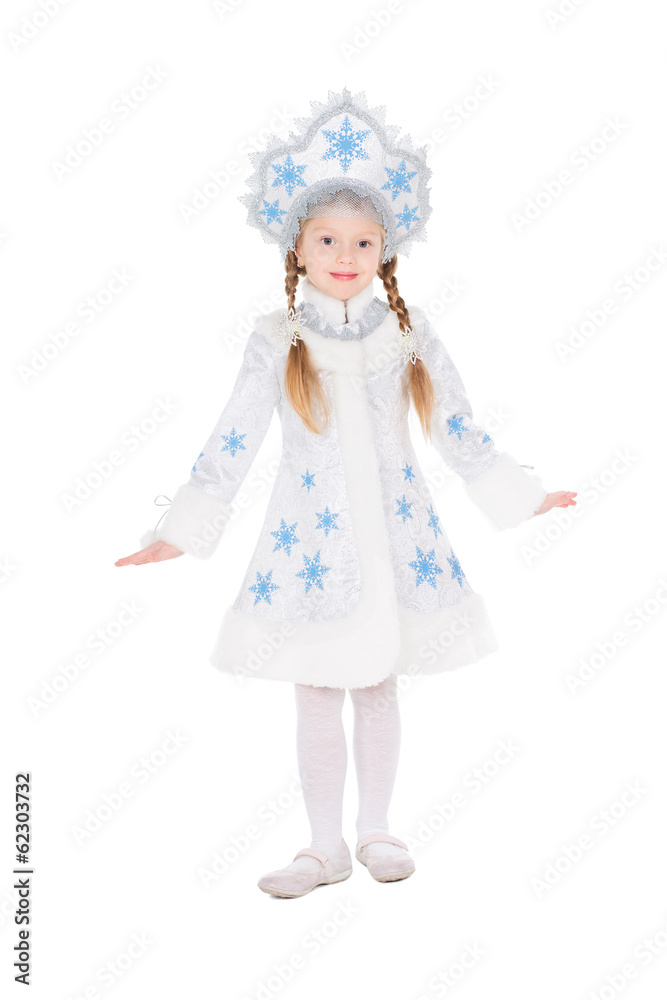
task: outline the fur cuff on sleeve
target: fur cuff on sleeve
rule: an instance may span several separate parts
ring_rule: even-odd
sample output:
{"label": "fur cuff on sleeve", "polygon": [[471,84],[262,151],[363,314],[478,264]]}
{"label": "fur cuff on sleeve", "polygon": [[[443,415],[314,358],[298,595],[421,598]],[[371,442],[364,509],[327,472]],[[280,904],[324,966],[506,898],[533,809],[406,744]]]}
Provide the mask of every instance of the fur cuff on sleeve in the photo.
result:
{"label": "fur cuff on sleeve", "polygon": [[486,517],[494,530],[499,531],[516,526],[531,516],[543,502],[547,494],[539,477],[522,466],[507,452],[503,452],[491,469],[474,482],[465,484],[465,488],[469,496]]}
{"label": "fur cuff on sleeve", "polygon": [[155,536],[156,540],[163,540],[190,554],[206,559],[214,552],[231,516],[232,507],[219,499],[199,488],[186,483],[180,486],[175,493],[173,501]]}

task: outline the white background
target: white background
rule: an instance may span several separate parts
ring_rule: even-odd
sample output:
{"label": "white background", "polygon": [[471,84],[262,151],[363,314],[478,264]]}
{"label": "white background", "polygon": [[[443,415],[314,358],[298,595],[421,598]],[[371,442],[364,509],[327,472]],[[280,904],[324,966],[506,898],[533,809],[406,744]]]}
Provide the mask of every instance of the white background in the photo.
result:
{"label": "white background", "polygon": [[[0,886],[0,973],[8,996],[24,994],[14,983],[14,775],[32,772],[33,997],[360,997],[548,1000],[663,996],[667,978],[664,683],[667,562],[664,541],[664,304],[667,222],[665,214],[664,39],[656,3],[604,0],[533,2],[275,3],[265,0],[212,3],[7,1],[2,6],[2,207],[0,211],[3,349],[2,690],[3,769]],[[284,271],[278,251],[247,225],[243,204],[251,149],[344,86],[387,108],[387,121],[429,148],[432,206],[427,241],[399,258],[398,287],[406,301],[426,308],[461,373],[478,422],[521,463],[534,465],[548,490],[576,489],[578,503],[495,534],[410,418],[418,453],[455,552],[492,616],[502,649],[465,669],[418,679],[401,694],[402,751],[389,825],[411,843],[417,871],[404,882],[379,884],[356,862],[352,878],[295,900],[275,899],[255,887],[261,873],[287,864],[310,837],[296,770],[293,685],[221,674],[207,662],[224,610],[234,599],[262,522],[282,440],[276,415],[253,466],[256,498],[208,561],[185,557],[153,566],[115,568],[165,510],[152,502],[183,482],[230,393],[254,313],[281,305]],[[77,165],[61,169],[68,154],[107,116],[114,127]],[[72,508],[65,499],[116,450],[123,460]],[[343,835],[353,850],[357,788],[350,748]],[[200,874],[225,852],[229,867],[206,887]],[[459,792],[466,800],[445,823],[436,810]],[[107,302],[113,271],[126,273],[128,284]],[[588,679],[573,691],[566,681],[593,660]],[[502,740],[517,748],[507,763],[493,764]],[[148,419],[164,399],[174,408],[160,423]],[[91,323],[78,310],[88,296],[99,306]],[[109,640],[98,653],[89,644],[99,628]],[[352,713],[349,697],[343,711],[351,749]],[[554,181],[568,168],[573,182],[558,191]],[[77,836],[98,811],[97,830]],[[469,783],[475,767],[483,768],[483,785]],[[256,840],[239,840],[254,823]]]}

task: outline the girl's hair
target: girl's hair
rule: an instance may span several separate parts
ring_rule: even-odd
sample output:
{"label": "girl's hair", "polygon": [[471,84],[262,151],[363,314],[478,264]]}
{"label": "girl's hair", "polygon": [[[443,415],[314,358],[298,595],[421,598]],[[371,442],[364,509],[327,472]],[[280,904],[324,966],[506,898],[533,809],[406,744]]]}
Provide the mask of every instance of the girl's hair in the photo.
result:
{"label": "girl's hair", "polygon": [[[323,432],[313,413],[313,403],[321,407],[325,427],[329,422],[329,411],[321,383],[306,343],[299,337],[296,344],[290,344],[285,371],[285,388],[288,399],[308,429],[315,433]],[[407,362],[403,385],[405,391],[410,392],[426,441],[430,440],[431,430],[431,419],[434,403],[433,385],[428,370],[420,358],[415,363]],[[386,291],[390,308],[397,313],[401,333],[411,326],[407,306],[399,293],[395,274],[398,256],[394,255],[389,261],[378,266],[377,275],[382,281]],[[285,288],[289,309],[293,309],[299,277],[306,274],[306,268],[298,265],[296,254],[290,249],[285,258]]]}

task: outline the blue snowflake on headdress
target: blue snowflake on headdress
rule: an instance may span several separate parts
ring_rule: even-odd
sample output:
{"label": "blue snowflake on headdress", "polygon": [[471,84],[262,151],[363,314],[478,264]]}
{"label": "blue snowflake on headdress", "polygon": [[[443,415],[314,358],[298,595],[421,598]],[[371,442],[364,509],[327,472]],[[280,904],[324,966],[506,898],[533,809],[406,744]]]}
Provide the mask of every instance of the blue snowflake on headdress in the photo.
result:
{"label": "blue snowflake on headdress", "polygon": [[310,474],[306,469],[306,475],[300,474],[303,481],[301,485],[307,487],[308,492],[310,491],[310,487],[316,485],[314,482],[314,474]]}
{"label": "blue snowflake on headdress", "polygon": [[396,512],[397,516],[401,516],[404,524],[407,517],[413,518],[410,512],[410,507],[414,504],[406,500],[405,494],[404,493],[402,499],[396,498],[395,502],[397,503],[398,509]]}
{"label": "blue snowflake on headdress", "polygon": [[492,440],[490,436],[485,432],[484,436],[482,440],[482,443],[485,443]]}
{"label": "blue snowflake on headdress", "polygon": [[385,184],[382,185],[382,190],[387,189],[391,190],[392,194],[392,202],[400,192],[405,191],[412,193],[409,180],[416,175],[417,171],[408,172],[406,166],[405,160],[403,160],[399,168],[395,169],[385,167],[389,177]]}
{"label": "blue snowflake on headdress", "polygon": [[284,164],[271,164],[272,168],[277,173],[272,185],[273,187],[284,186],[291,198],[294,190],[297,186],[307,187],[301,176],[307,165],[305,164],[298,165],[294,163],[289,153]]}
{"label": "blue snowflake on headdress", "polygon": [[292,525],[288,526],[282,517],[279,529],[271,531],[271,535],[277,540],[273,550],[276,551],[282,548],[287,552],[288,556],[291,555],[291,546],[301,541],[296,537],[295,530],[297,522],[294,522]]}
{"label": "blue snowflake on headdress", "polygon": [[255,599],[252,606],[254,606],[261,600],[266,600],[268,604],[271,604],[271,593],[277,589],[279,589],[279,585],[272,582],[271,578],[273,570],[270,570],[266,575],[262,575],[258,570],[256,573],[256,582],[248,588],[255,593]]}
{"label": "blue snowflake on headdress", "polygon": [[435,578],[437,574],[443,573],[442,568],[436,564],[434,548],[427,553],[424,552],[416,545],[417,559],[407,564],[417,572],[416,582],[417,586],[426,580],[435,590],[436,586]]}
{"label": "blue snowflake on headdress", "polygon": [[331,513],[327,504],[324,513],[315,512],[320,522],[316,525],[316,529],[321,528],[325,531],[325,534],[328,538],[329,531],[333,529],[339,530],[339,526],[335,522],[335,521],[339,515],[338,513]]}
{"label": "blue snowflake on headdress", "polygon": [[466,428],[462,421],[462,417],[457,414],[447,420],[448,428],[448,435],[456,434],[459,440],[461,439],[461,433],[466,430]]}
{"label": "blue snowflake on headdress", "polygon": [[193,474],[196,470],[196,464],[199,459],[204,456],[204,452],[202,451],[196,460],[192,468],[192,470]]}
{"label": "blue snowflake on headdress", "polygon": [[412,471],[412,466],[408,466],[407,461],[402,469],[404,473],[404,478],[410,481],[415,477]]}
{"label": "blue snowflake on headdress", "polygon": [[304,568],[295,574],[296,576],[304,579],[306,587],[306,593],[310,591],[311,586],[316,585],[323,591],[322,580],[323,573],[329,571],[331,567],[321,565],[320,560],[320,550],[318,550],[314,558],[310,558],[302,553],[304,564]]}
{"label": "blue snowflake on headdress", "polygon": [[463,572],[458,559],[452,551],[452,557],[446,557],[449,563],[452,571],[452,577],[457,579],[460,585],[462,584],[462,580],[465,575]]}
{"label": "blue snowflake on headdress", "polygon": [[396,213],[397,227],[403,225],[409,230],[412,223],[420,220],[416,213],[419,208],[408,209],[407,203],[405,203],[404,208],[401,213]]}
{"label": "blue snowflake on headdress", "polygon": [[237,450],[246,450],[242,440],[246,435],[245,433],[238,435],[234,426],[230,435],[221,434],[220,436],[225,440],[225,444],[221,449],[221,451],[229,450],[234,457]]}
{"label": "blue snowflake on headdress", "polygon": [[429,516],[430,514],[428,525],[434,528],[435,537],[437,538],[438,533],[443,534],[442,530],[439,525],[439,519],[438,515],[434,512],[433,504],[428,506]]}
{"label": "blue snowflake on headdress", "polygon": [[279,201],[277,198],[272,204],[263,199],[264,208],[260,210],[260,215],[264,215],[266,219],[267,225],[275,221],[276,221],[282,224],[282,217],[287,212],[279,208]]}
{"label": "blue snowflake on headdress", "polygon": [[330,148],[321,156],[323,160],[331,159],[337,157],[344,173],[347,173],[353,159],[370,159],[369,155],[363,148],[362,144],[366,136],[370,135],[370,130],[354,131],[350,118],[346,115],[338,131],[323,129],[321,130],[330,144]]}

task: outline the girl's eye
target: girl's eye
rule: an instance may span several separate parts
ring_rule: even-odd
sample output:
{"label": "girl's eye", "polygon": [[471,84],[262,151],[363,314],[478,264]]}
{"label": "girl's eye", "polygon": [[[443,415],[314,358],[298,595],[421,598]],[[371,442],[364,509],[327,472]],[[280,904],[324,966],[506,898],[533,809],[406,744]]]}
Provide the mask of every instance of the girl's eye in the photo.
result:
{"label": "girl's eye", "polygon": [[370,245],[370,241],[368,240],[361,240],[360,243],[364,243],[365,244]]}
{"label": "girl's eye", "polygon": [[[330,237],[323,237],[322,240],[325,241],[333,239]],[[328,243],[326,243],[326,245],[331,245]]]}

